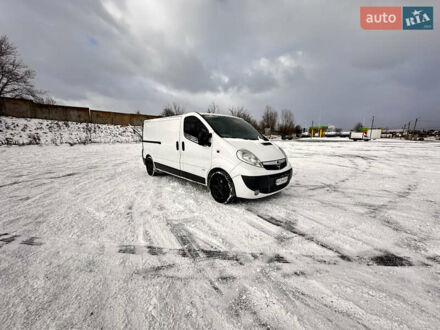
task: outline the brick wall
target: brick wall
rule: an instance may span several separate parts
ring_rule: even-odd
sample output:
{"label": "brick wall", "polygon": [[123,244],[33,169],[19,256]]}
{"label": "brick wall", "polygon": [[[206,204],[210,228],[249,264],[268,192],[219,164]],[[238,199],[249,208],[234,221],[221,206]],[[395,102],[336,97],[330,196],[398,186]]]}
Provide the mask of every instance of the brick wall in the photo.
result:
{"label": "brick wall", "polygon": [[157,118],[158,116],[145,115],[139,114],[120,113],[107,111],[92,110],[84,107],[79,107],[55,105],[46,105],[34,103],[33,101],[27,100],[8,98],[0,98],[0,115],[24,118],[35,118],[62,121],[83,122],[87,122],[99,124],[120,125],[126,126],[130,125],[135,126],[141,126],[143,121],[149,119]]}

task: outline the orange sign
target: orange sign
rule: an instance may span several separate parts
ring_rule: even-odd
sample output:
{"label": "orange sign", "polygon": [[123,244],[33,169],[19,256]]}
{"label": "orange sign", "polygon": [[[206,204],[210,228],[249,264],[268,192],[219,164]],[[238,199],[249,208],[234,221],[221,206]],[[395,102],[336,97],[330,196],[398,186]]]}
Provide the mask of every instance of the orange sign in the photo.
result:
{"label": "orange sign", "polygon": [[368,30],[402,30],[402,7],[360,7],[360,24],[363,29]]}

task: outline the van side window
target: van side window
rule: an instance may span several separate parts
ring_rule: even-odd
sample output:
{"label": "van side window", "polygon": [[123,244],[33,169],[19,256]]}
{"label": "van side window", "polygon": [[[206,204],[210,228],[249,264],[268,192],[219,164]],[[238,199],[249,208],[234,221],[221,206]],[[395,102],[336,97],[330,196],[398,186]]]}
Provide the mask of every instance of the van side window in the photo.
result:
{"label": "van side window", "polygon": [[198,140],[200,132],[208,132],[208,130],[205,126],[197,117],[193,116],[189,116],[184,118],[184,136],[191,141],[198,144]]}

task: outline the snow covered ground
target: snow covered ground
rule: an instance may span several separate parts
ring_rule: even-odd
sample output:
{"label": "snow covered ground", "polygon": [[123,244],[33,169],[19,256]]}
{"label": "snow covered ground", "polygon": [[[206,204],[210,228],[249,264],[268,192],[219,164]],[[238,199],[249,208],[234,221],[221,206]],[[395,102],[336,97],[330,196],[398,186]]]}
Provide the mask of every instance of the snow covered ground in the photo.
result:
{"label": "snow covered ground", "polygon": [[141,146],[136,144],[0,147],[0,328],[75,328],[226,329],[359,328],[388,329],[393,328],[440,329],[440,143],[388,141],[316,143],[281,141],[294,167],[293,181],[286,190],[270,198],[227,205],[216,204],[203,187],[169,176],[148,177],[141,160]]}
{"label": "snow covered ground", "polygon": [[137,129],[137,132],[142,132],[140,127],[131,127],[115,125],[110,125],[56,121],[39,119],[20,118],[0,116],[0,145],[29,145],[33,144],[40,145],[54,145],[67,144],[71,145],[93,143],[121,143],[140,142],[141,138],[133,129]]}

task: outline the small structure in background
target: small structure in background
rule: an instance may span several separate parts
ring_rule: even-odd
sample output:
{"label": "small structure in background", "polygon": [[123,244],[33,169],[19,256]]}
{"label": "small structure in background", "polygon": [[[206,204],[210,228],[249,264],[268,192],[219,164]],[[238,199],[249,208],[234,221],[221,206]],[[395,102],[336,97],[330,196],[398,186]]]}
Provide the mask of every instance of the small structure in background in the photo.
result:
{"label": "small structure in background", "polygon": [[311,137],[324,137],[326,132],[328,128],[328,126],[312,126],[308,128],[311,132]]}

